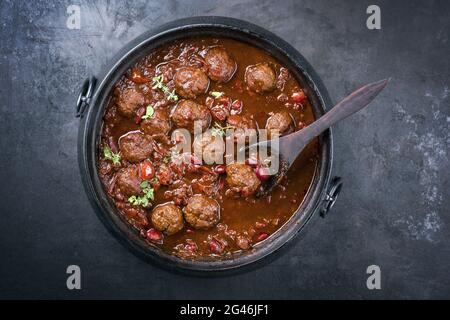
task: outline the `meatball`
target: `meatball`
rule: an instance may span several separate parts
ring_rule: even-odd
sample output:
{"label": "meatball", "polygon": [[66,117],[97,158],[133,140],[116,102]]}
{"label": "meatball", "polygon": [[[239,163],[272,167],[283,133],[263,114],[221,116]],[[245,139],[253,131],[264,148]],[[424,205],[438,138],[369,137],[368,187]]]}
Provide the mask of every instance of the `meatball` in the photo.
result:
{"label": "meatball", "polygon": [[257,128],[256,123],[253,119],[248,116],[236,115],[229,116],[227,121],[228,125],[235,128],[234,135],[236,141],[248,141],[250,137],[256,136],[256,130]]}
{"label": "meatball", "polygon": [[147,158],[151,155],[153,148],[152,144],[153,140],[151,137],[147,136],[140,132],[131,132],[121,137],[119,141],[119,145],[122,155],[124,159],[134,163],[139,162]]}
{"label": "meatball", "polygon": [[204,58],[206,63],[208,67],[208,75],[211,79],[215,81],[224,83],[229,81],[233,76],[237,68],[237,65],[234,59],[230,56],[226,50],[220,47],[213,47],[207,51]]}
{"label": "meatball", "polygon": [[142,181],[139,175],[139,169],[134,165],[120,169],[117,173],[116,185],[120,192],[126,196],[137,195],[141,193],[141,189],[140,185]]}
{"label": "meatball", "polygon": [[128,118],[134,117],[136,113],[136,110],[145,104],[145,98],[143,94],[139,92],[134,89],[125,89],[118,98],[117,103],[118,112],[122,115]]}
{"label": "meatball", "polygon": [[178,232],[183,229],[184,225],[183,216],[181,210],[177,206],[172,203],[167,203],[165,204],[159,205],[153,209],[151,216],[151,220],[154,227],[158,230],[163,232],[167,235],[172,235]]}
{"label": "meatball", "polygon": [[228,184],[232,191],[239,193],[243,196],[248,196],[254,193],[259,187],[261,183],[253,169],[249,166],[245,164],[234,163],[227,166],[226,170],[227,176],[226,180]]}
{"label": "meatball", "polygon": [[197,68],[193,67],[186,67],[178,70],[174,77],[174,81],[176,92],[182,96],[182,97],[191,99],[196,98],[199,94],[203,94],[208,90],[209,84],[209,80],[205,73],[201,70]]}
{"label": "meatball", "polygon": [[189,199],[187,204],[184,210],[184,215],[185,219],[193,228],[205,230],[210,228],[214,226],[219,222],[220,218],[220,207],[217,201],[213,199],[207,197],[203,195],[195,195]]}
{"label": "meatball", "polygon": [[268,136],[269,138],[273,138],[276,132],[275,130],[278,130],[279,135],[287,134],[291,133],[294,129],[294,124],[292,118],[288,112],[284,111],[281,112],[277,113],[276,113],[271,116],[267,121],[266,124],[266,128],[268,131]]}
{"label": "meatball", "polygon": [[149,118],[141,122],[141,127],[145,134],[152,135],[167,134],[171,129],[171,124],[170,119],[168,113],[165,109],[157,108],[159,109],[155,109],[154,114]]}
{"label": "meatball", "polygon": [[273,91],[276,87],[276,75],[272,68],[266,63],[259,63],[259,64],[248,66],[245,73],[245,81],[249,89],[257,93],[263,93]]}
{"label": "meatball", "polygon": [[225,144],[222,137],[217,137],[213,135],[209,130],[203,134],[196,136],[193,143],[193,147],[194,153],[199,155],[201,154],[204,161],[207,164],[219,163],[223,158],[225,151]]}
{"label": "meatball", "polygon": [[181,100],[175,107],[172,111],[171,117],[173,121],[178,127],[185,128],[194,133],[194,126],[195,122],[199,122],[202,131],[208,128],[211,122],[211,114],[207,107],[190,100]]}

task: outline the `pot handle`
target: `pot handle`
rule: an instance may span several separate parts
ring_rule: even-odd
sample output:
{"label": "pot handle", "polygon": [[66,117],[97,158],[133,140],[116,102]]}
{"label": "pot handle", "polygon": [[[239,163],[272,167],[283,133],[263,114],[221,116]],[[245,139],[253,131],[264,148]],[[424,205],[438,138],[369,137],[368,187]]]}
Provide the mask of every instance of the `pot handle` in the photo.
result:
{"label": "pot handle", "polygon": [[83,84],[81,88],[77,99],[76,108],[76,117],[79,118],[83,116],[88,106],[93,95],[96,83],[96,78],[92,76],[91,77],[86,79]]}
{"label": "pot handle", "polygon": [[331,182],[322,205],[320,212],[321,217],[325,218],[334,205],[341,191],[343,184],[342,178],[340,177],[334,177]]}

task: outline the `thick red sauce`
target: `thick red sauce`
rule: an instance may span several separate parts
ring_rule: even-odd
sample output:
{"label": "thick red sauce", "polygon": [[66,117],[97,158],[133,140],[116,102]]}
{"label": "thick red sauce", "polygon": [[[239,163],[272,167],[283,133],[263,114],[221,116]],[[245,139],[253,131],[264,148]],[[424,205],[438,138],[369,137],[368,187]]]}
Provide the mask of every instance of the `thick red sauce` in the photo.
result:
{"label": "thick red sauce", "polygon": [[[310,143],[297,160],[285,179],[267,197],[257,198],[252,194],[231,192],[226,172],[214,173],[215,166],[203,166],[187,165],[163,186],[160,182],[165,180],[165,176],[158,177],[161,165],[177,171],[175,167],[171,168],[170,149],[174,143],[170,141],[170,135],[178,126],[173,117],[173,110],[183,99],[176,87],[173,79],[179,70],[188,66],[202,70],[208,77],[209,85],[208,90],[188,99],[204,106],[209,110],[219,105],[230,110],[230,102],[238,106],[242,104],[240,115],[252,119],[259,128],[264,128],[268,120],[274,113],[287,112],[292,120],[288,133],[299,129],[315,120],[310,104],[298,82],[270,55],[261,49],[231,39],[206,37],[179,41],[158,49],[140,61],[124,75],[116,85],[105,114],[100,146],[98,164],[101,179],[108,194],[125,219],[145,237],[168,253],[187,259],[209,258],[220,259],[231,257],[233,252],[250,249],[256,243],[263,241],[278,230],[293,214],[299,207],[313,179],[318,157],[317,140]],[[129,159],[121,137],[133,131],[143,131],[143,119],[148,105],[154,106],[153,111],[160,110],[169,116],[170,129],[167,133],[145,134],[150,139],[145,141],[152,144],[152,151],[143,159]],[[186,221],[186,202],[197,193],[216,201],[220,208],[220,219],[206,230],[196,228]],[[212,80],[208,70],[211,66],[205,62],[205,53],[213,47],[218,47],[226,51],[237,66],[230,80],[222,83]],[[263,63],[274,71],[276,78],[276,86],[268,91],[256,93],[257,87],[249,87],[250,79],[246,78],[246,68]],[[179,209],[183,218],[172,226],[177,231],[170,235],[151,221],[156,206],[170,202]],[[127,167],[138,175],[132,177],[143,183],[143,170],[147,170],[148,185],[140,188],[152,189],[153,197],[148,197],[149,203],[130,203],[131,192],[124,192],[123,183],[134,183],[122,174]],[[170,90],[165,93],[161,88],[155,88],[154,76],[163,75],[163,85]],[[178,186],[191,190],[182,194],[166,193]],[[215,122],[227,127],[227,120],[213,119],[207,127],[213,126]],[[117,157],[114,164],[112,155],[105,156],[106,147]],[[211,97],[211,92],[219,92],[223,95],[218,98]],[[168,98],[168,92],[177,96],[178,100]],[[145,197],[145,192],[138,192],[135,197]],[[239,113],[238,107],[233,113]]]}

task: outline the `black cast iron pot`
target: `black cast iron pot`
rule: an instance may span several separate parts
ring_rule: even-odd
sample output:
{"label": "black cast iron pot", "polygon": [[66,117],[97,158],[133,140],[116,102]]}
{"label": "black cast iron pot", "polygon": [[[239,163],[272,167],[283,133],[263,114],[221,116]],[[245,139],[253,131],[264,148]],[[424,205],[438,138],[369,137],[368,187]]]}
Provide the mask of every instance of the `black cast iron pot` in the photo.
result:
{"label": "black cast iron pot", "polygon": [[262,28],[241,20],[221,17],[194,17],[175,21],[145,33],[127,45],[117,54],[103,74],[87,79],[83,85],[77,103],[77,116],[81,118],[78,141],[78,152],[79,164],[84,185],[88,196],[100,219],[114,236],[137,255],[144,259],[174,271],[186,271],[193,274],[222,274],[251,268],[269,260],[268,255],[272,258],[294,238],[310,222],[318,211],[323,217],[332,206],[342,186],[340,178],[330,179],[333,155],[331,130],[326,131],[319,138],[320,157],[313,182],[303,202],[291,219],[274,234],[265,241],[254,246],[253,250],[236,254],[232,260],[209,261],[188,261],[164,253],[158,247],[150,245],[146,240],[139,236],[138,232],[127,224],[109,200],[102,186],[98,175],[96,163],[103,117],[110,93],[114,85],[125,71],[133,64],[156,48],[174,40],[201,35],[209,35],[221,37],[227,37],[246,42],[266,50],[287,67],[305,89],[313,107],[316,118],[321,116],[327,108],[331,107],[331,102],[327,92],[320,79],[302,55],[286,42]]}

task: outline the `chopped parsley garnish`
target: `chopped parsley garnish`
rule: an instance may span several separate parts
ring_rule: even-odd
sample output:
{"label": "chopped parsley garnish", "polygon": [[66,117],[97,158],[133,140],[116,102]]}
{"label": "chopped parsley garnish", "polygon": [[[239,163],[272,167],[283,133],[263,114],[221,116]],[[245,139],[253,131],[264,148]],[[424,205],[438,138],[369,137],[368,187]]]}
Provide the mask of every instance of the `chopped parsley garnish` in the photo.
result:
{"label": "chopped parsley garnish", "polygon": [[142,116],[142,118],[143,120],[151,118],[154,114],[154,109],[152,105],[148,105],[146,109],[146,112],[144,116]]}
{"label": "chopped parsley garnish", "polygon": [[220,123],[215,122],[214,126],[211,129],[211,134],[216,137],[221,137],[225,136],[227,128],[228,129],[232,129],[235,127],[231,126],[226,126],[224,127],[219,124]]}
{"label": "chopped parsley garnish", "polygon": [[105,146],[103,150],[104,155],[105,159],[112,161],[114,165],[120,164],[120,162],[121,158],[119,153],[116,154],[112,152],[112,150],[107,146]]}
{"label": "chopped parsley garnish", "polygon": [[175,90],[171,91],[170,90],[164,83],[164,80],[163,75],[159,75],[161,76],[156,76],[152,78],[153,84],[152,90],[153,89],[159,89],[164,93],[168,96],[167,97],[169,100],[178,101],[179,98],[178,97],[175,92]]}
{"label": "chopped parsley garnish", "polygon": [[225,94],[222,92],[218,92],[212,91],[214,92],[210,92],[210,95],[217,99],[218,98],[219,98]]}
{"label": "chopped parsley garnish", "polygon": [[140,185],[144,195],[142,196],[136,196],[134,195],[128,198],[128,202],[135,206],[139,206],[141,205],[145,207],[147,207],[152,199],[153,201],[154,199],[154,189],[149,187],[149,181],[143,181]]}

